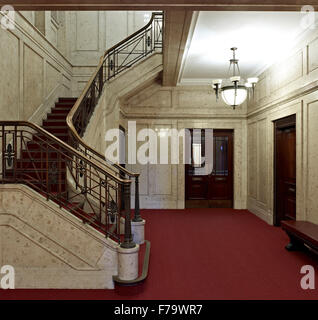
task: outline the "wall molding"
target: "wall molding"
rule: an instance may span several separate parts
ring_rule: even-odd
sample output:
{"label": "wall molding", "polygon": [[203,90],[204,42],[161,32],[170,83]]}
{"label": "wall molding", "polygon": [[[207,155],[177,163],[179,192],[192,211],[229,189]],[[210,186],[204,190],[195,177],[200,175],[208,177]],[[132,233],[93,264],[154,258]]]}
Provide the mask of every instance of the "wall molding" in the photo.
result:
{"label": "wall molding", "polygon": [[260,114],[281,106],[292,101],[314,92],[318,90],[318,80],[316,80],[305,86],[299,89],[293,91],[287,94],[282,98],[280,98],[273,102],[271,102],[256,110],[252,111],[247,114],[247,119],[249,119],[256,116]]}

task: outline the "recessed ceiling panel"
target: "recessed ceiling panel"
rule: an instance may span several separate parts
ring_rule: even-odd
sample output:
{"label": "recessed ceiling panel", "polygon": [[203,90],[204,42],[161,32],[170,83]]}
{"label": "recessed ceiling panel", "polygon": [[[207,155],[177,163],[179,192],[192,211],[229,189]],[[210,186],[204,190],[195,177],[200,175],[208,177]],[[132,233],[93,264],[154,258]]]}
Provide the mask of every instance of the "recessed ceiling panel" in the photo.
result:
{"label": "recessed ceiling panel", "polygon": [[230,47],[238,47],[237,56],[242,77],[254,76],[276,61],[287,55],[295,43],[308,28],[308,24],[304,13],[298,12],[214,12],[204,11],[199,13],[185,61],[183,67],[180,79],[182,83],[198,83],[208,81],[214,78],[227,78],[229,75],[228,71],[229,67],[229,60],[232,54]]}

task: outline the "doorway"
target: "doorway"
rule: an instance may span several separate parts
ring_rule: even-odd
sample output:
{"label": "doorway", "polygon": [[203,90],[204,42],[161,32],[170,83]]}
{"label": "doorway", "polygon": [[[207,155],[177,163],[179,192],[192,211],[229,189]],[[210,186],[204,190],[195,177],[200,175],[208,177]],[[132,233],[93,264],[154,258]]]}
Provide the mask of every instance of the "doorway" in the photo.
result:
{"label": "doorway", "polygon": [[211,172],[207,174],[199,167],[195,165],[194,157],[199,153],[200,157],[205,157],[205,130],[201,129],[201,141],[194,141],[193,136],[193,130],[190,130],[191,142],[191,164],[185,164],[185,208],[233,208],[233,137],[234,131],[225,129],[213,129],[213,167]]}
{"label": "doorway", "polygon": [[275,148],[274,155],[274,224],[279,227],[281,220],[296,220],[296,115],[291,115],[291,116],[280,119],[274,122],[275,137],[274,148]]}

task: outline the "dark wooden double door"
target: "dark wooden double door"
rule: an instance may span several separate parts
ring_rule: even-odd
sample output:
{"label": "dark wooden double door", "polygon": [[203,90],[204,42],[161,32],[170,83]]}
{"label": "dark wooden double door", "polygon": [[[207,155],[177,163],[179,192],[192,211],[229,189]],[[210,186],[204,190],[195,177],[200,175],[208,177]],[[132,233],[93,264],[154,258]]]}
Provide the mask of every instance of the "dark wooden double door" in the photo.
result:
{"label": "dark wooden double door", "polygon": [[274,225],[280,225],[281,220],[296,220],[296,116],[294,115],[275,121],[275,177],[275,206]]}
{"label": "dark wooden double door", "polygon": [[213,156],[212,154],[213,163],[212,170],[204,171],[205,162],[201,167],[194,164],[194,158],[198,152],[204,157],[206,156],[205,139],[205,130],[201,130],[201,145],[195,153],[194,151],[194,147],[198,147],[198,140],[194,144],[193,137],[193,130],[190,130],[191,134],[191,164],[185,164],[185,204],[186,208],[206,207],[225,207],[229,208],[233,207],[233,130],[213,129],[213,142],[211,141],[213,145],[209,150],[212,150]]}

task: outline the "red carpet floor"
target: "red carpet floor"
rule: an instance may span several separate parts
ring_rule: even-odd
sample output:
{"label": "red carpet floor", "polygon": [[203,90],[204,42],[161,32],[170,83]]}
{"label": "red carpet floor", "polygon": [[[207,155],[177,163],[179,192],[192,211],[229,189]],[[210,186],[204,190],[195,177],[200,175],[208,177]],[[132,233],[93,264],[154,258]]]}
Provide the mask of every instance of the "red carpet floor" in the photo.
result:
{"label": "red carpet floor", "polygon": [[238,299],[318,299],[318,293],[317,284],[315,290],[303,290],[300,286],[301,275],[300,272],[301,266],[309,264],[315,267],[317,279],[318,273],[318,261],[315,257],[302,252],[288,252],[283,247],[289,242],[286,234],[279,228],[268,225],[257,217],[247,211],[239,211],[227,209],[189,209],[185,210],[142,210],[142,216],[147,219],[146,238],[152,242],[149,275],[145,282],[134,287],[117,287],[113,290],[0,290],[0,299],[124,299]]}

